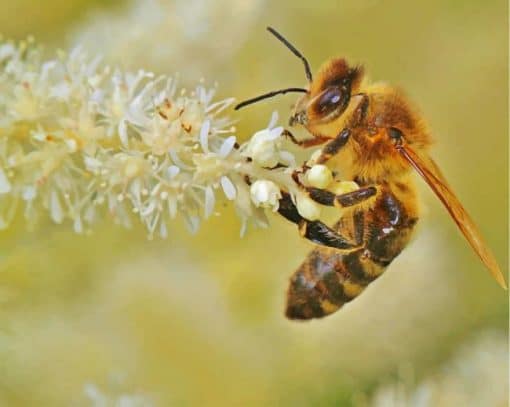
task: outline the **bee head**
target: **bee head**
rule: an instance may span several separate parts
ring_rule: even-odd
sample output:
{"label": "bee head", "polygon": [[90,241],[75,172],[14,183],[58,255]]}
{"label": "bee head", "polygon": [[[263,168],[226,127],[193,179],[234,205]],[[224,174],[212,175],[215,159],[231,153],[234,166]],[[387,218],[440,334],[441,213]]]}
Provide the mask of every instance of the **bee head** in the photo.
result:
{"label": "bee head", "polygon": [[315,80],[313,79],[309,63],[305,57],[287,40],[273,28],[267,27],[268,31],[287,47],[290,51],[302,61],[305,69],[305,73],[309,84],[308,88],[293,87],[281,89],[269,92],[244,101],[235,106],[235,110],[274,96],[291,92],[303,93],[302,97],[296,103],[289,121],[290,126],[301,124],[314,134],[314,128],[324,126],[338,118],[346,109],[353,94],[358,90],[363,74],[362,67],[350,67],[344,59],[340,58],[331,59],[321,67]]}
{"label": "bee head", "polygon": [[295,109],[289,121],[289,125],[300,124],[310,129],[317,125],[329,123],[339,117],[346,110],[352,95],[356,93],[358,89],[363,75],[363,71],[361,67],[349,67],[345,59],[339,58],[335,58],[324,64],[319,71],[316,79],[311,82],[309,91],[301,97],[295,105]]}

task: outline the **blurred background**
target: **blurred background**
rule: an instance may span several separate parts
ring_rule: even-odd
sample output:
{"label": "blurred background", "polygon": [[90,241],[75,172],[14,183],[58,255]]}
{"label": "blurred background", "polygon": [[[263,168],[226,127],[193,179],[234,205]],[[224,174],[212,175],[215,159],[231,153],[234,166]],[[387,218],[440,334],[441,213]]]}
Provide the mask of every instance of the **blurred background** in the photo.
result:
{"label": "blurred background", "polygon": [[[272,215],[270,230],[251,230],[240,240],[238,220],[227,204],[219,217],[206,222],[196,236],[190,236],[181,223],[176,221],[168,239],[148,241],[143,228],[127,230],[105,223],[88,236],[75,236],[70,225],[47,225],[28,232],[21,215],[12,227],[0,232],[0,406],[209,405],[282,406],[506,406],[508,402],[508,296],[489,276],[436,199],[420,182],[424,211],[415,240],[361,297],[325,320],[300,323],[285,320],[283,313],[288,278],[310,249],[292,225]],[[141,68],[171,75],[179,71],[183,85],[193,85],[203,76],[207,83],[219,82],[219,97],[234,96],[241,99],[281,87],[304,85],[302,63],[264,31],[271,24],[287,36],[308,58],[315,69],[327,58],[340,55],[364,66],[373,80],[384,80],[402,87],[423,113],[437,140],[433,155],[487,239],[506,274],[508,270],[508,12],[505,0],[433,0],[413,2],[402,0],[285,1],[253,0],[139,0],[135,1],[65,0],[0,0],[0,27],[5,38],[23,39],[32,34],[50,52],[80,44],[92,54],[102,54],[107,62],[132,70]],[[285,120],[294,99],[290,94],[230,115],[237,120],[240,139],[266,126],[273,109]]]}

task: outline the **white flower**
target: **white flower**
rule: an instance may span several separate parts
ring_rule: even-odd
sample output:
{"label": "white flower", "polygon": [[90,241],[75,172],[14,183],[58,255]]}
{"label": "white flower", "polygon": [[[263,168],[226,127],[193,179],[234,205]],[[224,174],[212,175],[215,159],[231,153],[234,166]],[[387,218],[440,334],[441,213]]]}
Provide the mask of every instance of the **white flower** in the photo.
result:
{"label": "white flower", "polygon": [[284,128],[280,127],[277,127],[273,129],[265,129],[255,133],[248,143],[242,154],[243,156],[251,158],[256,163],[262,166],[271,168],[277,165],[279,161],[279,156],[278,152],[281,134]]}
{"label": "white flower", "polygon": [[316,164],[310,168],[306,174],[309,184],[314,187],[323,189],[327,187],[333,180],[333,176],[331,171],[326,165]]}
{"label": "white flower", "polygon": [[268,126],[266,129],[256,132],[248,142],[241,147],[241,155],[251,159],[257,164],[264,167],[271,168],[275,167],[279,163],[286,165],[293,166],[295,165],[295,159],[293,154],[287,151],[281,150],[282,142],[282,138],[283,126],[274,127],[278,119],[278,115],[277,112],[273,112]]}
{"label": "white flower", "polygon": [[258,207],[266,208],[270,208],[274,211],[277,211],[279,207],[279,199],[281,199],[281,192],[279,187],[273,182],[265,180],[257,180],[251,185],[250,190],[251,199],[254,204]]}
{"label": "white flower", "polygon": [[0,139],[0,192],[3,201],[0,207],[0,222],[5,228],[15,214],[17,205],[25,205],[26,220],[33,223],[42,210],[56,223],[71,221],[79,234],[108,212],[116,223],[128,226],[132,224],[133,215],[146,225],[150,236],[157,231],[162,236],[167,236],[168,229],[165,223],[180,213],[195,230],[198,223],[197,213],[205,204],[207,217],[212,212],[215,204],[214,192],[220,184],[227,199],[235,200],[237,191],[234,166],[244,159],[232,151],[236,142],[230,120],[219,115],[234,99],[214,101],[214,90],[200,85],[187,95],[182,92],[177,95],[175,81],[165,77],[155,78],[152,73],[141,70],[135,73],[125,72],[101,65],[98,58],[89,58],[78,46],[68,55],[62,54],[56,59],[43,61],[38,50],[33,44],[20,47],[7,43],[0,46],[3,65],[0,69],[0,86],[2,90],[0,123],[6,136]]}

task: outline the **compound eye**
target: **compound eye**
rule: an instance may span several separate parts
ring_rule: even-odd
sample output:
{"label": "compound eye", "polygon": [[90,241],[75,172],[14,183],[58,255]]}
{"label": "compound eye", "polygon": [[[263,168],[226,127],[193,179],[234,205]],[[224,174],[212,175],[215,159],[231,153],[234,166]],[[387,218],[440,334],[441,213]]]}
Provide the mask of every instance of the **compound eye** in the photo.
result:
{"label": "compound eye", "polygon": [[326,114],[332,111],[338,107],[343,101],[343,94],[342,90],[338,87],[331,87],[326,90],[319,99],[317,103],[317,111],[322,114]]}

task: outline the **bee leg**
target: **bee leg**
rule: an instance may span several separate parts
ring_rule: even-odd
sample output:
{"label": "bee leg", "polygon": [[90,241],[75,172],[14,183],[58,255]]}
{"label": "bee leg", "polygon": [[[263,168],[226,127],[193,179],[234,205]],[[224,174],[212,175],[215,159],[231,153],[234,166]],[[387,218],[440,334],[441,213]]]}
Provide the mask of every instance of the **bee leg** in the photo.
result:
{"label": "bee leg", "polygon": [[284,129],[282,133],[282,136],[289,138],[290,141],[295,144],[301,147],[306,148],[307,148],[323,144],[332,139],[322,136],[314,136],[313,138],[302,140],[297,140],[293,134],[288,130]]}
{"label": "bee leg", "polygon": [[[305,148],[326,143],[321,153],[315,162],[318,164],[322,164],[329,160],[333,156],[344,146],[351,134],[351,129],[345,128],[336,138],[332,139],[321,136],[317,136],[314,138],[301,141],[296,140],[294,136],[286,129],[282,134],[289,137],[292,142]],[[302,185],[299,179],[299,175],[304,174],[311,168],[305,163],[301,168],[294,171],[292,177],[297,184],[302,186]]]}
{"label": "bee leg", "polygon": [[348,140],[351,135],[351,130],[348,128],[344,128],[338,135],[338,136],[330,141],[324,146],[322,151],[316,161],[317,164],[323,164],[329,160],[332,157],[337,154],[342,147],[346,144]]}
{"label": "bee leg", "polygon": [[326,206],[333,206],[341,208],[349,207],[363,202],[376,195],[378,189],[374,186],[369,186],[367,187],[363,187],[357,190],[343,194],[337,195],[332,192],[322,189],[310,187],[303,187],[313,201]]}
{"label": "bee leg", "polygon": [[301,236],[319,245],[331,247],[338,249],[349,249],[358,248],[359,244],[351,242],[320,221],[311,221],[304,218],[300,215],[289,194],[282,191],[282,197],[279,202],[279,207],[278,212],[288,220],[298,225],[298,228]]}

